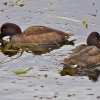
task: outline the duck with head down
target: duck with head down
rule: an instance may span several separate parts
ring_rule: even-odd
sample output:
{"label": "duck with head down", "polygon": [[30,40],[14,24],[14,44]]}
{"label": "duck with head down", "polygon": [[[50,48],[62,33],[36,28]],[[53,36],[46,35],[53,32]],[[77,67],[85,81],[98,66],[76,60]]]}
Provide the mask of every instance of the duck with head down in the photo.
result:
{"label": "duck with head down", "polygon": [[93,32],[88,36],[87,41],[87,45],[83,44],[80,45],[75,48],[72,53],[69,57],[64,59],[63,63],[65,66],[69,65],[67,66],[72,65],[77,65],[79,67],[86,67],[91,66],[89,67],[94,66],[95,66],[100,64],[100,42],[99,44],[100,40],[100,37],[98,32]]}
{"label": "duck with head down", "polygon": [[23,32],[22,32],[20,27],[17,25],[13,23],[4,23],[1,27],[1,31],[0,38],[2,38],[6,36],[10,36],[10,40],[13,42],[28,43],[41,43],[39,44],[45,43],[43,44],[48,43],[55,43],[65,41],[67,39],[69,39],[67,38],[73,34],[68,34],[59,30],[53,29],[48,27],[42,26],[32,26],[28,28]]}

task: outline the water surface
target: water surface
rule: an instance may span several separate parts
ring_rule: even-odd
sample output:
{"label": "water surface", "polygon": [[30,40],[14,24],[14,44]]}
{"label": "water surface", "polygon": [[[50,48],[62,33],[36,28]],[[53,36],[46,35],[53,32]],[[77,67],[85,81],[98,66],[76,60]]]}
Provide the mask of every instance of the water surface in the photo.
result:
{"label": "water surface", "polygon": [[[91,1],[83,0],[48,0],[18,0],[20,1],[14,0],[2,0],[0,6],[0,25],[1,25],[6,22],[10,22],[18,24],[21,28],[23,30],[24,30],[28,27],[34,25],[42,25],[61,30],[65,32],[69,31],[75,34],[73,35],[76,35],[72,38],[77,39],[74,46],[70,45],[64,45],[63,47],[54,50],[45,54],[37,55],[30,53],[24,51],[24,52],[20,58],[11,61],[0,65],[0,96],[1,100],[13,100],[17,98],[19,100],[73,100],[96,100],[100,98],[100,94],[99,92],[100,88],[99,83],[100,85],[100,80],[96,81],[91,80],[86,76],[71,76],[67,75],[62,77],[59,73],[60,70],[62,70],[62,65],[60,64],[63,59],[68,56],[71,51],[70,50],[74,48],[78,45],[82,43],[85,43],[85,41],[90,32],[95,31],[99,32],[100,30],[100,22],[99,24],[100,17],[100,13],[99,9],[100,1],[90,0]],[[75,19],[80,20],[86,19],[87,20],[88,28],[87,28],[81,23],[63,19],[55,18],[51,16],[47,16],[46,14],[54,14],[60,16],[64,16],[66,17]],[[12,72],[13,70],[20,69],[27,69],[31,67],[35,68],[31,70],[26,74],[22,75],[17,75]],[[5,61],[7,61],[17,57],[19,55],[17,55],[10,57],[5,56],[1,51],[0,53],[0,62]]]}

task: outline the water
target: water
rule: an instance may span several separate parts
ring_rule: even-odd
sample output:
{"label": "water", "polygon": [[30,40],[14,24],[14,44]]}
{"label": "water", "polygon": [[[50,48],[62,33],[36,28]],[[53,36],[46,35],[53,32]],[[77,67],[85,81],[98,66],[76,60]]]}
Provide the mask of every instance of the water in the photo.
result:
{"label": "water", "polygon": [[[99,9],[100,1],[90,0],[92,1],[82,0],[50,0],[19,0],[20,1],[14,0],[8,0],[10,1],[3,0],[5,1],[1,1],[0,8],[0,25],[1,25],[6,22],[10,22],[18,24],[21,28],[23,30],[24,30],[28,27],[34,25],[42,25],[61,30],[65,32],[70,31],[76,35],[72,38],[77,39],[75,42],[75,46],[69,45],[64,45],[63,47],[54,50],[45,54],[37,55],[23,51],[25,52],[18,58],[6,63],[0,65],[0,96],[1,100],[13,100],[17,98],[19,100],[73,100],[91,100],[91,99],[95,100],[99,99],[100,93],[99,94],[100,87],[99,89],[100,80],[96,81],[95,82],[91,80],[86,76],[68,76],[70,75],[62,76],[58,72],[63,69],[62,68],[61,61],[68,56],[71,51],[70,50],[74,48],[78,45],[82,43],[85,43],[85,41],[87,37],[90,32],[95,31],[99,32],[100,30],[100,25],[99,21],[100,17],[100,13]],[[75,19],[80,20],[86,19],[88,25],[88,29],[81,23],[76,22],[68,20],[56,18],[51,16],[45,15],[48,14],[54,14],[60,16],[64,16],[66,17]],[[32,67],[33,69],[27,72],[27,74],[21,75],[17,75],[12,72],[13,70],[22,69],[27,69]],[[19,55],[17,55],[10,57],[5,56],[1,51],[0,54],[0,62],[12,60],[10,59],[15,58]],[[24,6],[20,7],[19,4],[24,4]]]}

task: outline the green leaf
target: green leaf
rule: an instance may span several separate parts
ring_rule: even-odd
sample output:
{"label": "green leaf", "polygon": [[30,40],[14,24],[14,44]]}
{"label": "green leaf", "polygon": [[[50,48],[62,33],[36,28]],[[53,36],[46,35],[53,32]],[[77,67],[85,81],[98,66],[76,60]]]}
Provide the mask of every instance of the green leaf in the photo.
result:
{"label": "green leaf", "polygon": [[82,20],[82,23],[85,27],[86,25],[86,29],[88,25],[87,26],[86,20]]}
{"label": "green leaf", "polygon": [[87,29],[87,27],[86,20],[78,20],[74,19],[61,16],[59,16],[52,14],[47,14],[45,15],[52,16],[58,18],[60,18],[73,21],[81,23],[86,26]]}
{"label": "green leaf", "polygon": [[30,68],[26,70],[21,70],[23,69],[19,70],[14,70],[13,73],[18,75],[21,74],[26,74],[28,70],[29,72],[30,69],[34,69],[32,68]]}
{"label": "green leaf", "polygon": [[26,74],[27,72],[27,70],[16,70],[12,72],[15,74]]}

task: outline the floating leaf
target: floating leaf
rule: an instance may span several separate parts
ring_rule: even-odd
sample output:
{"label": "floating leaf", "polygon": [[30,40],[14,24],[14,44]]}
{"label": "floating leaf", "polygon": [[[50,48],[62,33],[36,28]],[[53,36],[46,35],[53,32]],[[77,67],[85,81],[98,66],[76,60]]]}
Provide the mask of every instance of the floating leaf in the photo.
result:
{"label": "floating leaf", "polygon": [[32,69],[34,68],[30,68],[26,70],[14,70],[13,73],[18,75],[21,74],[26,74],[28,70],[29,71],[31,69]]}
{"label": "floating leaf", "polygon": [[87,25],[86,20],[82,20],[83,25],[87,26],[85,27],[87,28],[88,25]]}
{"label": "floating leaf", "polygon": [[23,4],[19,4],[20,7],[23,7],[25,5]]}
{"label": "floating leaf", "polygon": [[7,2],[2,3],[7,6]]}
{"label": "floating leaf", "polygon": [[27,72],[27,70],[16,70],[12,72],[15,74],[26,74]]}

